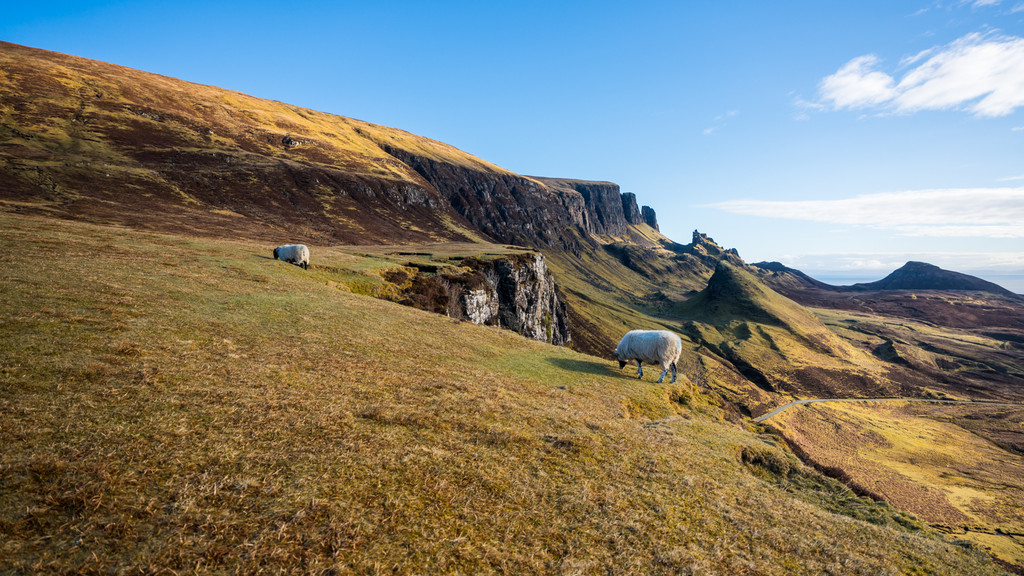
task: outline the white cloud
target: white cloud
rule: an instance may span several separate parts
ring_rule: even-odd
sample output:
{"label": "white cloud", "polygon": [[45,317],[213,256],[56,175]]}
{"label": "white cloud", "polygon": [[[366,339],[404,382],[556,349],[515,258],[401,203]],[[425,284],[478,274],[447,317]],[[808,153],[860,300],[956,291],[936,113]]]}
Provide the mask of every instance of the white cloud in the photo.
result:
{"label": "white cloud", "polygon": [[852,59],[835,73],[823,79],[818,86],[822,103],[834,109],[858,109],[875,108],[910,114],[922,110],[965,109],[978,116],[994,117],[1007,115],[1024,105],[1024,38],[976,34],[970,34],[945,46],[929,49],[901,61],[902,67],[911,67],[898,82],[893,76],[878,69],[881,62],[877,56],[867,55]]}
{"label": "white cloud", "polygon": [[880,62],[876,56],[868,55],[855,58],[842,67],[834,74],[825,78],[819,87],[823,99],[832,103],[835,108],[862,108],[889,101],[896,97],[895,84],[893,78],[884,73],[872,69]]}
{"label": "white cloud", "polygon": [[1014,188],[947,189],[909,191],[867,195],[835,200],[779,201],[751,200],[737,200],[714,203],[706,206],[735,214],[784,219],[812,221],[843,225],[864,226],[892,231],[904,236],[1018,238],[1024,238],[1024,187]]}

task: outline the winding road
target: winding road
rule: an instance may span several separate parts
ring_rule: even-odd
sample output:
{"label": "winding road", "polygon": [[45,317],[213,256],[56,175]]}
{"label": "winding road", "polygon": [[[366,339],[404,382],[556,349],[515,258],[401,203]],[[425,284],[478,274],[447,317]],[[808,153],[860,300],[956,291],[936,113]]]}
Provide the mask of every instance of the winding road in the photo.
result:
{"label": "winding road", "polygon": [[853,398],[849,399],[831,398],[824,399],[808,399],[798,400],[779,407],[761,416],[754,418],[754,422],[762,422],[772,417],[793,406],[812,403],[833,402],[921,402],[953,404],[981,405],[1024,408],[1024,404],[1018,403],[1008,403],[989,401],[974,401],[954,400],[932,399],[910,398]]}

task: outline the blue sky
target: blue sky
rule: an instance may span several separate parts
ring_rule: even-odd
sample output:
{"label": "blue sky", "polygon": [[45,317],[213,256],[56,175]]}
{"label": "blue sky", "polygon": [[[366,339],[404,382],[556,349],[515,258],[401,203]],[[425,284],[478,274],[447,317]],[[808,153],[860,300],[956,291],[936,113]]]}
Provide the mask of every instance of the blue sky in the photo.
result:
{"label": "blue sky", "polygon": [[909,260],[924,260],[946,268],[977,274],[1024,293],[1024,260],[1024,0],[700,2],[289,2],[5,2],[0,39],[114,63],[404,129],[440,140],[522,174],[612,181],[656,209],[663,233],[682,243],[698,228],[750,261],[777,260],[823,278],[877,279]]}

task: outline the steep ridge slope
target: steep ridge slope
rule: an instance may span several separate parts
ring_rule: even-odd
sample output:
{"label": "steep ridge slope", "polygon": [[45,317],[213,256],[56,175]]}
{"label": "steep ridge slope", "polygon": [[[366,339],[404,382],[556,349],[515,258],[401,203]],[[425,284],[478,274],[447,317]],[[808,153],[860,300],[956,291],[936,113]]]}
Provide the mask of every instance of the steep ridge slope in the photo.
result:
{"label": "steep ridge slope", "polygon": [[356,243],[404,243],[492,239],[536,247],[555,247],[579,252],[578,237],[565,229],[577,228],[588,234],[623,234],[628,210],[630,225],[657,219],[651,208],[640,214],[633,196],[625,197],[610,183],[551,184],[513,173],[440,142],[382,126],[80,58],[0,42],[0,104],[4,105],[0,126],[0,199],[25,211],[43,211],[64,216],[225,236],[289,237],[306,241]]}
{"label": "steep ridge slope", "polygon": [[856,349],[835,334],[816,317],[798,304],[772,290],[744,268],[720,261],[706,288],[677,308],[677,313],[688,320],[684,329],[693,339],[728,360],[752,381],[771,392],[783,392],[801,397],[831,397],[863,394],[894,395],[900,388],[883,376],[880,362],[863,351]]}
{"label": "steep ridge slope", "polygon": [[203,86],[98,62],[0,42],[0,102],[3,112],[0,131],[1,198],[21,209],[87,219],[226,236],[254,236],[342,242],[468,240],[480,237],[429,184],[362,134],[409,140],[408,146],[445,154],[449,161],[475,165],[484,163],[456,150],[398,131],[208,86]]}
{"label": "steep ridge slope", "polygon": [[576,255],[601,249],[594,235],[660,236],[639,220],[656,224],[656,215],[648,206],[641,215],[633,195],[622,195],[615,184],[552,180],[550,187],[539,179],[520,176],[442,143],[395,129],[85,59],[0,42],[0,104],[0,204],[10,210],[212,236],[323,244],[391,244],[500,241]]}

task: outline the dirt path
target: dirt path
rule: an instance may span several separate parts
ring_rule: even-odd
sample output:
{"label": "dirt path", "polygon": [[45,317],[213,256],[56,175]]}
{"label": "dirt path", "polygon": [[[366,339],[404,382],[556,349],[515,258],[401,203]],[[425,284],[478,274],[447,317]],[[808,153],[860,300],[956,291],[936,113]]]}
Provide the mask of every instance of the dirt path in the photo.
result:
{"label": "dirt path", "polygon": [[956,404],[982,405],[1024,408],[1024,404],[1018,403],[1010,403],[987,401],[971,401],[932,399],[909,398],[861,398],[851,399],[827,398],[825,399],[805,399],[792,402],[777,408],[761,416],[754,418],[754,422],[762,422],[793,406],[812,403],[831,402],[928,402],[933,403]]}

